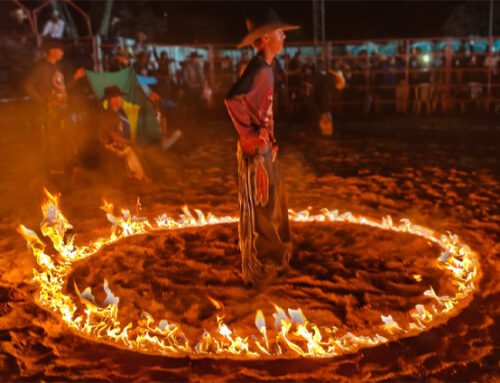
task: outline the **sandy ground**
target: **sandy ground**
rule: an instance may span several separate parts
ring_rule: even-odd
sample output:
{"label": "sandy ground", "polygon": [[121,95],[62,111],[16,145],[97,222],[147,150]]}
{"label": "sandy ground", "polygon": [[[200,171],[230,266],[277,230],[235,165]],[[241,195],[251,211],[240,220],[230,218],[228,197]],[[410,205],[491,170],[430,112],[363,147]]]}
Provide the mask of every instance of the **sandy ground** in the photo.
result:
{"label": "sandy ground", "polygon": [[[434,130],[375,128],[367,122],[354,127],[340,126],[340,134],[332,139],[313,137],[279,127],[280,161],[287,183],[289,206],[295,210],[328,207],[376,218],[389,214],[396,220],[405,217],[441,232],[450,230],[478,252],[483,276],[471,303],[447,322],[422,334],[349,355],[325,360],[302,360],[247,361],[154,357],[121,350],[74,335],[52,315],[33,303],[37,287],[31,281],[34,259],[15,230],[20,222],[33,229],[39,228],[43,185],[62,193],[61,208],[75,228],[79,242],[105,234],[111,226],[99,208],[103,197],[121,207],[133,208],[139,195],[144,216],[153,217],[165,212],[177,216],[183,204],[219,215],[237,215],[235,135],[227,121],[208,123],[184,131],[186,140],[170,153],[148,148],[146,156],[155,180],[147,186],[132,184],[123,178],[109,179],[85,170],[66,180],[47,181],[41,170],[34,127],[7,113],[2,125],[0,189],[1,201],[0,241],[2,278],[0,288],[0,376],[2,380],[221,381],[335,380],[340,381],[495,381],[500,379],[499,353],[500,321],[498,273],[500,269],[500,159],[497,152],[499,132],[462,129]],[[256,308],[272,314],[272,302],[284,307],[300,307],[310,321],[355,330],[380,325],[380,314],[393,313],[395,319],[419,302],[429,284],[444,294],[448,288],[441,272],[431,266],[440,251],[417,237],[377,230],[350,224],[298,224],[292,225],[295,250],[289,274],[265,290],[246,287],[241,283],[236,224],[227,224],[198,230],[190,229],[139,236],[120,241],[78,264],[71,277],[81,289],[91,285],[98,300],[103,299],[102,282],[106,277],[114,293],[120,297],[120,318],[138,319],[142,309],[181,324],[187,336],[196,339],[205,328],[214,331],[216,311],[206,295],[225,303],[226,321],[243,332],[252,327]],[[422,283],[411,278],[414,273],[423,275]]]}

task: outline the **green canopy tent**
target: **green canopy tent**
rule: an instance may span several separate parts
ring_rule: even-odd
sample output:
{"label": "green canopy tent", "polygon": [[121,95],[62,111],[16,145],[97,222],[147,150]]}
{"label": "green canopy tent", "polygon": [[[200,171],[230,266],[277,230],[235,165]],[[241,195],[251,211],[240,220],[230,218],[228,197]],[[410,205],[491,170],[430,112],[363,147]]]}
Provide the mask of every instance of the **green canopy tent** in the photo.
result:
{"label": "green canopy tent", "polygon": [[136,140],[141,143],[158,143],[161,139],[161,131],[155,113],[153,105],[148,98],[142,89],[132,68],[127,68],[117,72],[97,73],[86,69],[86,76],[97,99],[101,100],[104,94],[104,89],[109,86],[115,85],[128,95],[124,96],[125,100],[140,107],[138,113],[136,133]]}

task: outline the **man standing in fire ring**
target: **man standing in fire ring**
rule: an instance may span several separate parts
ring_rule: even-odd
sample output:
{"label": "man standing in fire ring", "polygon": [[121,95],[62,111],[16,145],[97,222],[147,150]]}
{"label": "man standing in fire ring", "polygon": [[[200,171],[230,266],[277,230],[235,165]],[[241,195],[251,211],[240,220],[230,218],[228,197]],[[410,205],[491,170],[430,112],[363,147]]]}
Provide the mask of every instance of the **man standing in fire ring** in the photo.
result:
{"label": "man standing in fire ring", "polygon": [[278,146],[274,135],[273,102],[274,81],[272,63],[275,55],[281,53],[285,38],[284,31],[300,28],[281,21],[273,10],[268,10],[254,19],[247,19],[247,27],[249,32],[237,48],[252,45],[257,51],[257,55],[251,60],[240,78],[230,91],[225,101],[228,112],[239,135],[239,140],[237,152],[238,166],[240,213],[239,232],[239,244],[242,255],[242,270],[245,283],[260,285],[269,283],[277,276],[286,272],[292,252],[292,247],[284,182],[280,177],[277,156]]}

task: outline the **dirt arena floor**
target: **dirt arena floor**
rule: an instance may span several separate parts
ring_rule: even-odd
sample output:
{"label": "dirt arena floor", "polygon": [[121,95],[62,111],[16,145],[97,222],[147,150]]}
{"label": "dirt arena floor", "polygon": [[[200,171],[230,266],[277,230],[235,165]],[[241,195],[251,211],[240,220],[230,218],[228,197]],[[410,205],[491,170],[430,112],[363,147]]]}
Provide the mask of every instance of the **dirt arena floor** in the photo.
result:
{"label": "dirt arena floor", "polygon": [[[5,381],[271,381],[499,381],[500,291],[498,280],[500,269],[500,157],[498,153],[500,130],[473,126],[466,120],[433,120],[419,126],[409,119],[392,126],[382,120],[338,124],[336,137],[324,138],[306,133],[300,125],[278,125],[279,159],[287,187],[289,207],[297,211],[309,208],[316,213],[323,207],[379,219],[390,214],[394,221],[404,218],[442,233],[451,231],[478,253],[482,278],[470,302],[451,318],[421,334],[342,356],[324,359],[311,358],[237,361],[229,358],[175,358],[145,355],[95,342],[73,333],[52,314],[34,303],[38,285],[32,281],[36,261],[16,229],[20,223],[39,232],[44,185],[51,191],[61,193],[61,207],[81,241],[109,233],[110,225],[100,207],[104,198],[119,207],[134,209],[139,196],[144,217],[152,218],[164,212],[177,217],[184,205],[220,216],[238,216],[235,146],[237,137],[228,120],[181,128],[184,134],[179,144],[167,153],[151,147],[143,152],[154,179],[149,185],[133,184],[123,176],[108,177],[95,170],[80,169],[64,179],[47,179],[41,164],[37,127],[25,104],[3,106],[0,164],[0,272],[0,380]],[[292,223],[294,252],[289,273],[264,289],[247,288],[241,279],[236,223],[124,238],[75,266],[70,278],[82,289],[90,285],[98,301],[104,300],[103,279],[107,279],[114,294],[120,297],[119,317],[136,321],[143,312],[180,324],[189,339],[199,339],[203,330],[216,331],[216,310],[207,295],[225,304],[225,321],[246,334],[258,308],[272,321],[273,303],[290,308],[300,307],[308,320],[354,332],[380,325],[380,314],[401,316],[421,301],[421,293],[431,285],[442,294],[449,287],[441,272],[432,266],[440,250],[420,238],[347,223]],[[422,275],[422,282],[411,277],[415,274]]]}

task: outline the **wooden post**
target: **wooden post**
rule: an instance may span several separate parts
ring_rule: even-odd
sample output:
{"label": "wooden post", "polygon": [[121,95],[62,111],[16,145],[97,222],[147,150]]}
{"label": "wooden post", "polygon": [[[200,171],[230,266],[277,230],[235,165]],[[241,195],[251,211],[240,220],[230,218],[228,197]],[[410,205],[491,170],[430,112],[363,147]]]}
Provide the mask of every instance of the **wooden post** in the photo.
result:
{"label": "wooden post", "polygon": [[494,42],[493,37],[490,33],[489,40],[489,58],[488,77],[487,91],[486,108],[486,112],[489,112],[490,107],[492,100],[491,102],[492,94],[492,82],[493,60],[493,44]]}
{"label": "wooden post", "polygon": [[209,45],[208,48],[208,56],[209,62],[210,78],[211,86],[214,87],[215,85],[215,65],[214,61],[215,57],[214,53],[214,49],[213,45]]}
{"label": "wooden post", "polygon": [[452,59],[452,41],[448,37],[445,49],[445,79],[444,84],[443,101],[443,105],[442,107],[444,112],[448,112],[451,108],[451,100],[450,87],[451,81]]}
{"label": "wooden post", "polygon": [[365,78],[365,86],[366,84],[365,95],[366,100],[365,103],[365,111],[369,113],[368,106],[370,101],[369,96],[370,98],[370,57],[369,46],[369,42],[366,42],[366,57]]}
{"label": "wooden post", "polygon": [[102,47],[101,36],[99,35],[94,35],[91,40],[93,49],[94,63],[94,71],[103,73],[103,60]]}

